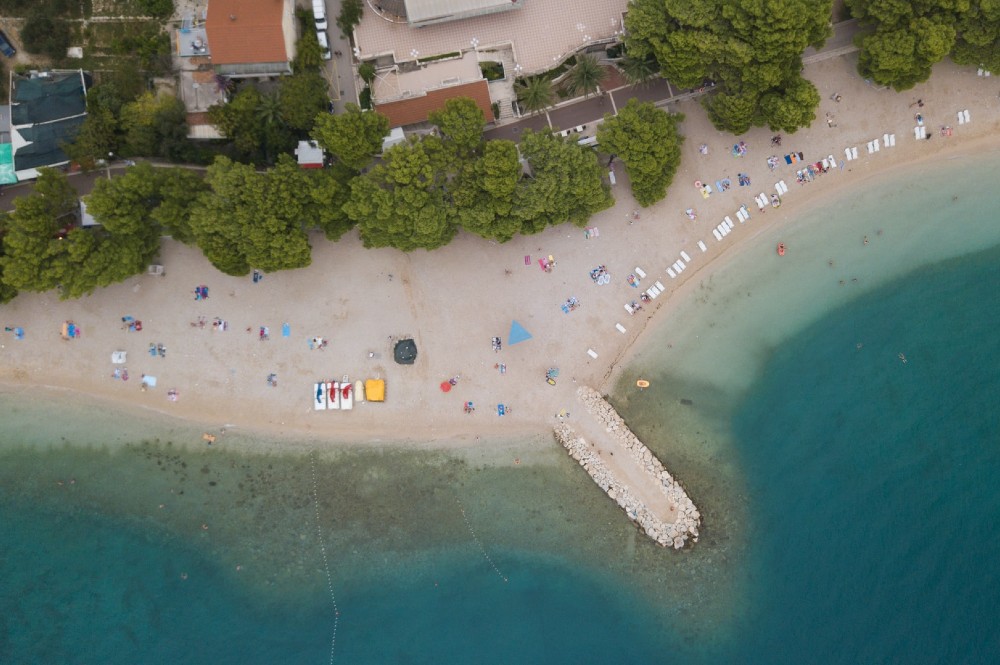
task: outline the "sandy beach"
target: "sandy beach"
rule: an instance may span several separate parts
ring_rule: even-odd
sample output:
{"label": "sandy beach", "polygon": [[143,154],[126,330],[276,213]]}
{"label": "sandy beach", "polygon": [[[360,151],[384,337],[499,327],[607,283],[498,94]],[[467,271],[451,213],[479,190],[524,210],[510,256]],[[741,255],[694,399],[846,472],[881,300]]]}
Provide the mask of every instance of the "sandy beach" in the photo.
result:
{"label": "sandy beach", "polygon": [[[565,225],[501,245],[462,233],[447,247],[430,253],[364,249],[354,233],[335,243],[313,236],[313,265],[306,269],[267,275],[260,282],[218,274],[197,250],[165,239],[160,256],[165,276],[141,275],[76,301],[60,302],[56,294],[23,294],[2,309],[3,325],[24,327],[24,341],[7,332],[0,344],[0,385],[5,390],[68,390],[205,424],[206,431],[237,428],[329,441],[376,444],[422,438],[444,447],[547,431],[561,411],[574,412],[576,386],[586,383],[606,392],[644,334],[668,315],[671,305],[760,233],[789,225],[845,196],[864,179],[908,164],[957,157],[1000,146],[1000,102],[995,81],[947,62],[937,65],[932,80],[902,94],[869,86],[855,73],[856,55],[811,64],[804,69],[823,97],[813,128],[784,136],[781,147],[770,147],[771,133],[765,127],[735,138],[715,130],[695,101],[674,108],[685,115],[683,161],[666,199],[628,222],[635,205],[619,164],[615,207],[591,219],[600,234],[587,238],[583,229]],[[352,411],[313,411],[313,382],[346,376],[351,379],[384,378],[387,386],[385,403],[356,403]],[[832,154],[839,166],[804,186],[795,183],[795,171]],[[717,242],[711,228],[745,204],[753,218]],[[759,213],[752,196],[772,192],[778,179],[790,187],[779,208]],[[416,341],[419,356],[412,367],[393,362],[394,341],[410,336]],[[658,280],[667,291],[631,317],[623,307]],[[127,351],[129,381],[112,379],[114,351]],[[733,187],[704,199],[693,182],[713,183],[728,177]],[[532,339],[513,346],[506,344],[512,319],[532,333]],[[694,261],[674,280],[664,271],[684,250]],[[895,133],[896,145],[869,155],[865,143]],[[61,340],[62,323],[73,320],[84,332],[79,339]],[[604,265],[612,278],[606,286],[593,283],[589,271]],[[920,112],[930,140],[914,140],[915,113]],[[625,280],[638,266],[648,275],[633,289]],[[142,321],[142,331],[128,331],[121,323],[126,315]],[[552,255],[557,263],[551,273],[541,271],[537,259]],[[744,157],[732,157],[731,146],[742,139],[750,149]],[[804,164],[785,165],[784,153],[803,152]],[[858,146],[858,159],[842,165],[845,147]],[[156,376],[157,386],[140,391],[141,375]],[[545,382],[548,367],[560,368],[557,386]],[[575,296],[582,306],[565,314],[560,305]],[[958,125],[955,112],[968,108],[972,122]],[[149,355],[150,343],[166,347],[166,357]],[[749,174],[753,186],[738,187],[737,173]],[[195,300],[198,285],[209,286],[208,299]],[[329,340],[325,349],[310,349],[312,338]],[[458,380],[446,394],[438,385],[456,376]],[[504,339],[499,354],[490,345],[494,335]],[[780,165],[771,173],[765,160],[776,155]],[[215,318],[228,322],[225,332],[212,328]],[[686,208],[697,209],[697,222],[687,219]],[[259,339],[261,326],[269,328],[270,340]],[[510,409],[502,418],[496,414],[500,402]],[[475,404],[474,414],[462,410],[467,400]],[[171,389],[180,393],[177,402],[166,399]],[[951,126],[952,136],[941,136],[941,126]],[[277,388],[265,380],[276,373]]]}

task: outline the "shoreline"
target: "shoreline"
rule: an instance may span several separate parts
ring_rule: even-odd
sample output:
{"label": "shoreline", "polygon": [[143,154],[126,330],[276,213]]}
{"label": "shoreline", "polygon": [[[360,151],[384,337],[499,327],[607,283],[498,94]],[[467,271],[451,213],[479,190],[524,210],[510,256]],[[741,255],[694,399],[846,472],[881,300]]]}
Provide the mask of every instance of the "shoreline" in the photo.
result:
{"label": "shoreline", "polygon": [[[356,236],[315,246],[313,266],[290,274],[267,275],[263,288],[216,273],[197,250],[169,242],[162,249],[167,278],[138,276],[76,301],[57,302],[53,293],[22,295],[5,307],[5,322],[26,326],[27,341],[4,338],[0,358],[0,390],[15,392],[27,387],[61,398],[74,393],[113,405],[177,419],[179,425],[273,437],[279,442],[257,441],[252,450],[279,453],[291,440],[318,447],[335,439],[337,445],[475,448],[479,443],[551,435],[555,413],[573,405],[576,385],[589,383],[607,395],[667,318],[699,285],[769,234],[811,223],[811,215],[864,181],[925,167],[934,160],[952,160],[1000,150],[996,103],[992,96],[953,102],[955,85],[984,85],[974,72],[942,62],[932,79],[911,92],[928,100],[924,111],[932,128],[950,115],[952,106],[972,109],[973,124],[956,129],[952,137],[918,142],[906,136],[907,94],[873,90],[843,71],[854,66],[849,56],[807,66],[807,73],[823,94],[831,87],[852,99],[874,100],[836,108],[840,130],[817,126],[786,137],[786,149],[807,152],[807,163],[831,152],[840,164],[844,146],[855,145],[864,153],[864,138],[895,131],[899,145],[849,163],[799,190],[792,166],[769,172],[763,162],[767,152],[767,129],[755,129],[741,137],[753,146],[752,160],[734,160],[720,148],[735,138],[715,132],[696,103],[683,103],[684,158],[666,199],[645,211],[639,224],[626,226],[622,219],[635,205],[623,182],[617,186],[615,206],[590,221],[604,232],[599,238],[580,242],[584,230],[564,225],[499,246],[465,234],[435,253],[404,254],[390,250],[362,250]],[[307,402],[311,380],[346,373],[354,379],[380,376],[388,380],[386,404],[357,404],[353,413],[312,412]],[[622,281],[635,265],[669,288],[634,318],[622,313],[622,303],[639,296]],[[690,183],[744,168],[757,180],[751,190],[716,194],[704,201]],[[711,226],[745,202],[754,217],[720,243],[711,238]],[[486,345],[493,334],[504,337],[513,318],[525,325],[535,338],[494,355]],[[783,179],[791,189],[780,208],[757,212],[749,198]],[[418,340],[417,367],[400,367],[391,362],[391,340],[407,335]],[[135,382],[109,381],[108,353],[127,349]],[[266,324],[277,333],[283,320],[292,322],[295,341],[276,339],[261,344],[241,330]],[[692,269],[674,281],[662,269],[684,248],[695,258]],[[521,256],[555,254],[559,265],[551,276],[519,263]],[[186,321],[216,315],[231,322],[231,332],[191,330]],[[615,279],[613,288],[593,287],[585,277],[591,266],[607,264]],[[76,320],[86,332],[82,340],[58,341],[57,326],[64,319]],[[115,333],[122,314],[133,314],[147,323],[144,333]],[[305,351],[302,342],[308,336],[333,336],[329,351]],[[212,300],[192,303],[186,290],[200,283],[212,285]],[[582,311],[563,315],[557,303],[578,293],[585,305]],[[137,389],[139,372],[160,376],[160,387],[141,394]],[[151,360],[144,352],[147,343],[163,341],[171,357]],[[439,394],[438,383],[455,374],[463,377],[452,395]],[[542,376],[547,366],[561,366],[559,386],[548,387]],[[272,390],[264,385],[263,376],[276,369],[282,387]],[[695,204],[700,219],[693,226],[678,212]],[[474,401],[480,412],[468,417],[460,412],[464,400]],[[698,155],[697,145],[712,135],[712,155]],[[171,387],[181,391],[181,401],[170,404],[163,396]],[[510,405],[512,413],[500,419],[493,410],[498,402]],[[510,367],[505,377],[490,366],[498,361]],[[694,243],[701,238],[710,248],[703,256]],[[628,327],[624,336],[614,330],[616,320]],[[584,355],[588,347],[597,350],[597,360]],[[816,115],[834,103],[824,100]],[[867,128],[876,113],[879,126]]]}

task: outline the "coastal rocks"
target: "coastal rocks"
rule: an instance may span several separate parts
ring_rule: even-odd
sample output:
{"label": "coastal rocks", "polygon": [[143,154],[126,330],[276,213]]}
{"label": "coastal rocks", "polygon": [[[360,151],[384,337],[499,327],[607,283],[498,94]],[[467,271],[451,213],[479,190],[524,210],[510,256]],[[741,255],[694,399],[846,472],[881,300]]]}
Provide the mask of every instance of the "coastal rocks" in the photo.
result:
{"label": "coastal rocks", "polygon": [[586,409],[618,444],[627,451],[637,466],[652,477],[669,500],[670,512],[675,516],[672,523],[667,523],[655,516],[622,482],[618,480],[591,446],[565,423],[561,423],[554,428],[555,437],[566,449],[569,455],[583,467],[603,491],[623,509],[629,519],[638,525],[649,537],[662,546],[682,549],[689,542],[697,542],[700,514],[684,490],[649,449],[637,439],[614,409],[591,387],[579,387],[577,394]]}

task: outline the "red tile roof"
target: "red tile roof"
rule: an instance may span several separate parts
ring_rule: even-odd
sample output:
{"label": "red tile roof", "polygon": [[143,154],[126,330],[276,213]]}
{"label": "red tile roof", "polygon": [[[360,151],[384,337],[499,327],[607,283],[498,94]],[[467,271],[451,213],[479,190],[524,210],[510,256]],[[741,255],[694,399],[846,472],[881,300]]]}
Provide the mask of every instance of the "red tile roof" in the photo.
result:
{"label": "red tile roof", "polygon": [[471,83],[431,91],[423,96],[374,105],[376,110],[390,119],[390,127],[397,127],[409,125],[426,121],[430,113],[444,108],[446,101],[458,97],[467,97],[472,98],[483,112],[487,121],[491,121],[493,117],[491,102],[487,81],[483,80]]}
{"label": "red tile roof", "polygon": [[217,65],[280,62],[288,61],[282,24],[286,0],[209,0],[206,29],[212,62]]}

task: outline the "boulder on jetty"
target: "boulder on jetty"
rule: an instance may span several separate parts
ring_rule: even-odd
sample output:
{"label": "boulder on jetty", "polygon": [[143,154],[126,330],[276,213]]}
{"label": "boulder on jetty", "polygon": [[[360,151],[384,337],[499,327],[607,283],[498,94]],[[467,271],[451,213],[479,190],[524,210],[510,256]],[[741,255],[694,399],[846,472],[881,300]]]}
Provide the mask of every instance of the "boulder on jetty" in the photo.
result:
{"label": "boulder on jetty", "polygon": [[684,490],[649,449],[637,439],[611,405],[606,402],[596,390],[585,386],[578,389],[577,394],[586,409],[626,451],[640,468],[651,476],[669,500],[671,513],[675,516],[673,523],[666,523],[654,515],[623,483],[619,481],[587,442],[579,436],[564,422],[554,428],[555,437],[580,464],[592,478],[641,530],[661,546],[682,549],[690,542],[697,542],[700,514]]}

